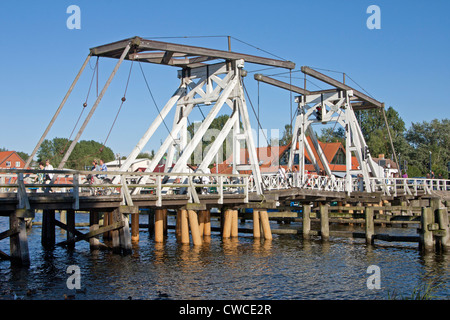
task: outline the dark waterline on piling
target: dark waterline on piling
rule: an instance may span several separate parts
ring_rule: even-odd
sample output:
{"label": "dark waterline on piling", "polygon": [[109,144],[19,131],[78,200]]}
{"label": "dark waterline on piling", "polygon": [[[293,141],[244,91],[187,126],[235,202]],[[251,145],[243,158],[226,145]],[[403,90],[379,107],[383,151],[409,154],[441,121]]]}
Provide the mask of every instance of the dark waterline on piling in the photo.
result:
{"label": "dark waterline on piling", "polygon": [[[173,230],[169,231],[165,243],[155,243],[146,230],[142,228],[139,242],[133,244],[132,255],[122,256],[106,251],[90,251],[88,243],[80,242],[73,251],[59,247],[49,250],[43,248],[40,241],[41,227],[35,225],[28,235],[32,265],[28,268],[15,268],[7,261],[0,261],[0,299],[12,299],[12,293],[24,299],[64,300],[64,295],[75,295],[76,300],[93,299],[190,299],[198,300],[221,299],[270,299],[277,300],[300,299],[387,299],[389,294],[395,293],[399,296],[410,296],[414,289],[423,284],[441,284],[433,294],[438,299],[450,299],[450,255],[439,253],[420,254],[416,244],[401,244],[389,243],[367,247],[363,239],[331,238],[329,242],[322,242],[319,238],[306,241],[294,236],[274,236],[273,241],[255,240],[249,235],[240,235],[238,239],[223,240],[217,233],[213,233],[210,242],[198,246],[177,244]],[[69,276],[66,272],[69,265],[78,265],[81,270],[81,291],[68,290],[66,283]],[[381,268],[381,290],[371,290],[367,289],[367,267],[375,264]],[[415,229],[389,228],[389,233],[413,234]],[[77,214],[77,222],[88,222],[89,214]],[[66,234],[56,230],[57,243],[66,239]],[[9,241],[1,241],[0,250],[9,252]],[[0,220],[1,227],[8,223],[6,218]],[[169,217],[169,224],[174,224],[173,217]],[[272,222],[273,227],[284,227]],[[42,217],[37,213],[36,221]]]}

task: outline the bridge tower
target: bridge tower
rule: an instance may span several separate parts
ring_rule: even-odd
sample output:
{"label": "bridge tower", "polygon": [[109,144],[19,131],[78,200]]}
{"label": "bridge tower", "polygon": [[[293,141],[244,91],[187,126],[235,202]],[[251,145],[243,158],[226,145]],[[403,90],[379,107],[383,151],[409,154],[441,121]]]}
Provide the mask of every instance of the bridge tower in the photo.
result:
{"label": "bridge tower", "polygon": [[[363,190],[369,192],[373,191],[368,177],[382,177],[382,173],[378,169],[371,156],[355,114],[353,110],[359,110],[377,108],[384,108],[384,104],[336,80],[308,67],[303,66],[301,71],[336,88],[316,91],[311,91],[259,74],[254,75],[256,80],[276,86],[300,94],[295,101],[298,105],[289,156],[288,166],[291,170],[294,165],[294,159],[298,159],[299,172],[301,181],[305,178],[305,151],[315,168],[316,172],[320,172],[319,159],[327,176],[332,178],[333,174],[329,163],[313,129],[312,125],[333,123],[338,124],[345,130],[346,152],[346,185],[345,189],[349,194],[354,188],[352,181],[352,176],[361,176],[364,182]],[[352,158],[354,154],[358,162],[358,169],[352,169]],[[313,152],[313,147],[319,158],[317,160]],[[312,144],[308,141],[307,136],[309,136]]]}

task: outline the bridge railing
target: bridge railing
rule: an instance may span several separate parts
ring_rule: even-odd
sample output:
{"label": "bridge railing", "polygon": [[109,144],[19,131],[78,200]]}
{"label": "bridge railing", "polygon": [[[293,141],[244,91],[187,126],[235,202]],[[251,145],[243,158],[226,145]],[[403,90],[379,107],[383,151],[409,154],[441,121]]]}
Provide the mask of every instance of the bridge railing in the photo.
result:
{"label": "bridge railing", "polygon": [[[224,194],[244,194],[244,202],[248,202],[248,194],[249,176],[245,174],[215,174],[193,173],[170,173],[148,172],[91,171],[57,170],[11,169],[0,169],[0,194],[16,193],[19,200],[19,207],[25,208],[29,207],[28,198],[29,193],[65,193],[72,194],[74,198],[74,208],[77,209],[80,196],[96,195],[96,196],[120,194],[126,204],[132,203],[131,195],[135,189],[140,190],[139,194],[153,194],[157,196],[157,206],[162,205],[162,196],[168,194],[189,194],[195,202],[199,202],[198,193],[218,194],[219,198],[218,203],[223,203]],[[53,174],[52,180],[42,181],[42,175]],[[111,184],[112,177],[120,177],[119,183]],[[138,182],[145,176],[149,177],[144,185]]]}
{"label": "bridge railing", "polygon": [[416,178],[370,178],[372,190],[376,191],[380,191],[387,195],[397,196],[398,195],[412,195],[416,196],[420,193],[431,194],[432,191],[450,191],[450,180],[446,179],[438,179]]}
{"label": "bridge railing", "polygon": [[[348,192],[345,178],[341,178],[315,175],[304,175],[303,179],[298,172],[282,174],[278,173],[262,173],[263,190],[276,190],[292,188],[297,188],[324,191]],[[444,179],[408,178],[369,178],[370,190],[374,192],[381,192],[385,195],[390,195],[394,196],[401,195],[412,195],[416,196],[420,193],[431,194],[432,190],[443,191],[450,191],[450,180]],[[364,191],[368,189],[362,178],[355,177],[351,179],[350,192]],[[253,183],[253,179],[250,179],[249,191],[253,193],[256,189]]]}

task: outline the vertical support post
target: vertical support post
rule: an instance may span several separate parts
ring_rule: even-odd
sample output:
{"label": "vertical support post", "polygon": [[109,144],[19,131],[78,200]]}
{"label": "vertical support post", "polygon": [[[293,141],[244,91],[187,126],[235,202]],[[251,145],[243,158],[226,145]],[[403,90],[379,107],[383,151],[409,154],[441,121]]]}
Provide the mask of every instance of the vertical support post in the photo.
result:
{"label": "vertical support post", "polygon": [[191,231],[192,238],[194,246],[195,245],[200,245],[202,244],[202,240],[200,236],[198,220],[197,213],[193,210],[188,210],[189,224]]}
{"label": "vertical support post", "polygon": [[420,235],[421,245],[422,250],[427,251],[433,251],[434,249],[434,245],[435,245],[432,231],[428,228],[430,224],[432,224],[434,219],[433,215],[432,208],[428,207],[422,207],[421,224],[421,231]]}
{"label": "vertical support post", "polygon": [[440,240],[441,246],[444,251],[449,251],[450,249],[450,232],[449,223],[448,212],[447,208],[439,208],[436,213],[439,226],[439,229],[442,230],[443,234],[440,238]]}
{"label": "vertical support post", "polygon": [[259,211],[260,215],[260,220],[262,227],[264,235],[264,239],[266,240],[270,240],[272,239],[272,235],[270,226],[270,222],[269,222],[267,210],[261,210]]}
{"label": "vertical support post", "polygon": [[73,208],[74,210],[78,210],[79,208],[79,175],[78,173],[74,173],[73,178],[73,195],[74,199]]}
{"label": "vertical support post", "polygon": [[204,213],[204,231],[203,235],[206,236],[211,236],[211,217],[210,210],[205,210]]}
{"label": "vertical support post", "polygon": [[[74,238],[75,236],[75,211],[73,210],[67,210],[66,218],[67,232],[67,240],[70,240]],[[69,242],[67,247],[70,249],[76,248],[75,247],[75,242]]]}
{"label": "vertical support post", "polygon": [[47,210],[43,210],[42,223],[42,229],[41,242],[44,247],[47,248],[53,247],[55,244],[55,210],[51,210],[49,209]]}
{"label": "vertical support post", "polygon": [[140,216],[138,211],[137,213],[132,213],[131,216],[131,241],[135,242],[139,241],[139,220]]}
{"label": "vertical support post", "polygon": [[176,220],[176,224],[175,233],[177,241],[180,241],[181,235],[181,211],[179,208],[177,211]]}
{"label": "vertical support post", "polygon": [[148,213],[148,231],[150,236],[153,236],[155,232],[155,209],[151,208]]}
{"label": "vertical support post", "polygon": [[203,237],[204,232],[205,218],[205,212],[204,210],[200,210],[198,211],[198,215],[199,233],[200,237]]}
{"label": "vertical support post", "polygon": [[184,244],[189,244],[189,228],[187,210],[182,209],[184,210],[181,210],[181,243]]}
{"label": "vertical support post", "polygon": [[230,233],[231,237],[238,237],[238,211],[236,210],[232,210],[231,212],[232,217],[231,218],[231,231]]}
{"label": "vertical support post", "polygon": [[373,237],[375,232],[374,231],[374,209],[370,207],[366,207],[365,210],[365,229],[366,243],[369,244],[373,244],[374,241]]}
{"label": "vertical support post", "polygon": [[303,238],[305,239],[309,239],[310,235],[311,225],[311,219],[310,217],[311,209],[310,205],[303,205],[302,214],[303,221],[302,224]]}
{"label": "vertical support post", "polygon": [[232,210],[230,209],[226,209],[224,214],[223,231],[222,237],[224,238],[228,238],[231,236],[232,218]]}
{"label": "vertical support post", "polygon": [[112,217],[113,223],[119,222],[123,222],[123,227],[119,229],[112,232],[112,243],[114,252],[119,253],[127,254],[131,252],[131,238],[129,224],[129,220],[126,212],[126,206],[114,209],[112,213]]}
{"label": "vertical support post", "polygon": [[259,215],[259,211],[255,209],[253,209],[253,237],[256,238],[260,238],[261,236],[260,222]]}
{"label": "vertical support post", "polygon": [[[90,231],[94,231],[99,229],[99,214],[97,211],[93,210],[91,210],[90,213]],[[93,237],[89,239],[90,247],[91,250],[95,250],[99,248],[100,243],[97,237]]]}
{"label": "vertical support post", "polygon": [[162,209],[156,209],[155,212],[155,242],[163,242],[164,238],[164,210]]}
{"label": "vertical support post", "polygon": [[30,260],[28,246],[26,228],[26,224],[23,217],[17,217],[17,212],[15,212],[10,214],[10,230],[14,230],[19,232],[10,236],[10,255],[12,264],[14,264],[26,266],[30,265]]}
{"label": "vertical support post", "polygon": [[323,205],[321,204],[319,208],[320,212],[321,235],[322,240],[327,241],[329,240],[329,220],[328,207],[327,205]]}

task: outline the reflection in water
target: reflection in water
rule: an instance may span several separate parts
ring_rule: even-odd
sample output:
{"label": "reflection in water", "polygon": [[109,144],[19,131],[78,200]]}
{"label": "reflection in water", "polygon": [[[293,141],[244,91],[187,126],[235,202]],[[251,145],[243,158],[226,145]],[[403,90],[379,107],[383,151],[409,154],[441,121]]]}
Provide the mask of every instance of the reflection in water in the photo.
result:
{"label": "reflection in water", "polygon": [[[11,291],[28,299],[63,299],[63,294],[75,294],[65,286],[68,276],[66,270],[69,265],[80,266],[82,291],[76,293],[76,299],[188,299],[386,299],[389,293],[395,292],[406,297],[419,285],[426,282],[442,283],[435,294],[439,299],[449,299],[450,281],[449,254],[435,253],[423,255],[413,246],[386,243],[369,246],[365,244],[363,239],[330,238],[330,242],[322,242],[318,237],[306,240],[293,236],[275,236],[273,240],[254,239],[248,234],[235,238],[223,239],[216,232],[199,246],[184,245],[177,242],[174,232],[170,230],[163,243],[155,243],[147,231],[142,228],[139,241],[133,244],[133,254],[123,256],[102,250],[91,251],[87,242],[78,242],[75,250],[70,251],[59,247],[49,250],[43,249],[40,243],[41,227],[35,226],[29,233],[29,242],[32,265],[28,268],[13,268],[8,261],[0,261],[0,299],[11,299]],[[366,283],[368,276],[367,267],[375,264],[381,268],[381,290],[368,290]],[[9,252],[9,241],[0,241],[0,250]],[[67,235],[57,232],[57,241],[63,241]],[[33,289],[33,295],[25,296],[28,289]],[[79,222],[88,221],[88,214],[83,220]],[[390,228],[382,233],[393,232]],[[399,232],[408,232],[400,228]]]}

